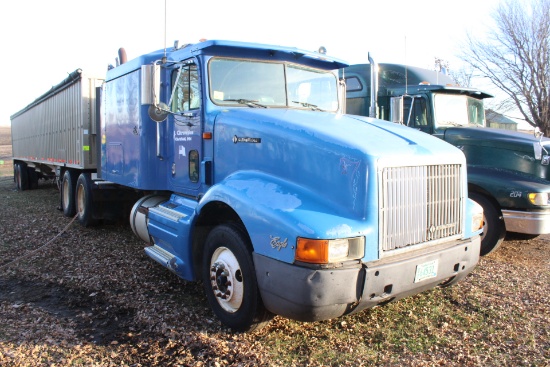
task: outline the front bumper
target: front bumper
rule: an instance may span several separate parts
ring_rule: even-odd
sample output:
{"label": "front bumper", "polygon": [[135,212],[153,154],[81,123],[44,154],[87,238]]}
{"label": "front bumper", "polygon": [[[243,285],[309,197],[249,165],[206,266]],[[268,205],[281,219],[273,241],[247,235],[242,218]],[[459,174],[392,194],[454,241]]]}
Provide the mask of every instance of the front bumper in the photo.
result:
{"label": "front bumper", "polygon": [[[442,285],[451,285],[463,278],[474,269],[478,262],[480,249],[480,236],[461,242],[449,247],[392,261],[376,262],[367,264],[358,264],[353,267],[330,269],[312,269],[282,262],[254,253],[254,260],[259,288],[265,307],[275,314],[299,321],[317,321],[330,319],[387,303]],[[417,266],[427,263],[436,259],[438,263],[437,273],[435,277],[415,282]]]}
{"label": "front bumper", "polygon": [[506,210],[502,210],[506,228],[507,231],[521,233],[538,235],[539,234],[545,234],[550,233],[550,211],[536,212],[529,212]]}

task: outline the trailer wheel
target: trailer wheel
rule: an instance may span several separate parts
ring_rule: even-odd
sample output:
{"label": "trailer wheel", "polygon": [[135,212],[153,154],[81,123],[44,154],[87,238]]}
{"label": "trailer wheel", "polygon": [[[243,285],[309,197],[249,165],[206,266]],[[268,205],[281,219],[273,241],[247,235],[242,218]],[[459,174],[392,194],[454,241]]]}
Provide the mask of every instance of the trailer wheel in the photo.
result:
{"label": "trailer wheel", "polygon": [[251,331],[259,329],[269,322],[273,315],[265,309],[259,293],[249,242],[243,232],[239,227],[228,225],[220,225],[212,230],[206,240],[205,250],[203,256],[203,267],[202,271],[203,283],[209,304],[222,323],[235,331]]}
{"label": "trailer wheel", "polygon": [[28,179],[28,183],[29,189],[37,189],[38,187],[38,175],[35,169],[36,168],[28,167],[27,166]]}
{"label": "trailer wheel", "polygon": [[14,164],[14,175],[16,187],[17,190],[20,191],[28,190],[29,188],[28,172],[27,169],[26,164],[18,162]]}
{"label": "trailer wheel", "polygon": [[506,233],[505,225],[503,217],[499,209],[488,199],[484,196],[475,192],[471,192],[469,195],[470,199],[474,200],[482,207],[484,212],[483,217],[483,232],[481,238],[481,244],[480,255],[484,256],[496,250],[504,240]]}
{"label": "trailer wheel", "polygon": [[69,217],[73,217],[76,212],[75,197],[75,191],[76,183],[75,174],[70,170],[66,170],[63,175],[60,194],[61,202],[61,207],[63,211],[65,216]]}
{"label": "trailer wheel", "polygon": [[89,173],[81,173],[78,178],[76,186],[76,211],[78,215],[78,219],[80,224],[85,227],[91,226],[95,224],[94,214],[93,197],[91,177]]}

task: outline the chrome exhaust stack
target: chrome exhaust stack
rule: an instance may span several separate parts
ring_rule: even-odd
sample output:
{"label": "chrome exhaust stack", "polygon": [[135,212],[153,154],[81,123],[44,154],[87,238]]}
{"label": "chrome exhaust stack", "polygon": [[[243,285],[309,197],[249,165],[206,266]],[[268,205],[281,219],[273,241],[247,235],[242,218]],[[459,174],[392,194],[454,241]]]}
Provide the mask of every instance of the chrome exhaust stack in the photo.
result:
{"label": "chrome exhaust stack", "polygon": [[378,85],[378,64],[374,61],[369,52],[368,58],[370,65],[370,93],[371,91],[370,100],[369,113],[369,117],[376,118],[378,117],[378,107],[377,103]]}

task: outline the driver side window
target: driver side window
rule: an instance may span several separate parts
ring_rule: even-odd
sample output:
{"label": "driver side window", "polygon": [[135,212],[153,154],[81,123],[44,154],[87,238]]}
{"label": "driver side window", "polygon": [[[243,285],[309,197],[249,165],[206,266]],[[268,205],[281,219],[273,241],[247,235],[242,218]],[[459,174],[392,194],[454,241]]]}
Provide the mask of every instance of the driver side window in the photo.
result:
{"label": "driver side window", "polygon": [[[405,98],[403,103],[404,107],[404,120],[407,126],[417,128],[423,127],[427,126],[427,121],[426,100],[423,98],[417,98],[419,97],[413,99],[409,98]],[[414,101],[412,108],[411,112],[411,102]]]}
{"label": "driver side window", "polygon": [[171,108],[172,112],[185,112],[200,108],[201,104],[200,92],[197,66],[194,64],[182,66],[181,72],[175,71],[172,77],[172,85],[175,85]]}

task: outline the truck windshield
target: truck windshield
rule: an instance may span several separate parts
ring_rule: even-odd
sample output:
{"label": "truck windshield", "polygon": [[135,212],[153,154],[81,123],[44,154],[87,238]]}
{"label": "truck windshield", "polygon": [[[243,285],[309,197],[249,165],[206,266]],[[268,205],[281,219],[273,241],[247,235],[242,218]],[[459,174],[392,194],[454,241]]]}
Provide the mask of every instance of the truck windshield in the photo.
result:
{"label": "truck windshield", "polygon": [[466,126],[470,125],[485,126],[485,117],[483,101],[470,97],[462,95],[446,94],[436,93],[434,97],[435,121],[435,127],[448,126]]}
{"label": "truck windshield", "polygon": [[338,110],[338,82],[334,73],[293,64],[222,58],[213,58],[209,65],[209,74],[210,96],[213,102],[219,105],[245,106],[252,107],[290,107],[334,112]]}

